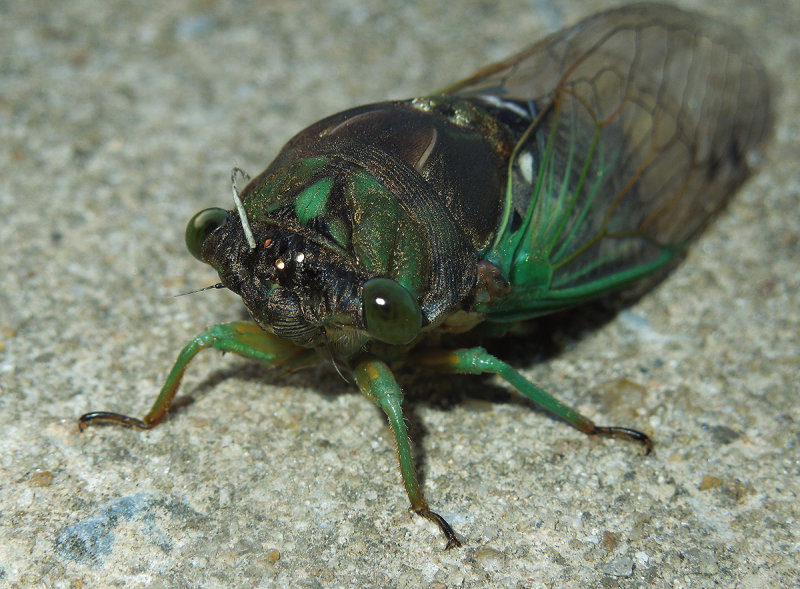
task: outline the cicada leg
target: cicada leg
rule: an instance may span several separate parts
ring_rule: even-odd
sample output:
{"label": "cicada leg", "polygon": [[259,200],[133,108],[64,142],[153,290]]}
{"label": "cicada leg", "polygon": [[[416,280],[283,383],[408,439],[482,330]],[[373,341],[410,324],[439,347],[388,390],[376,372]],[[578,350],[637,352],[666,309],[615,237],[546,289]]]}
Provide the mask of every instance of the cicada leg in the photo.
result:
{"label": "cicada leg", "polygon": [[92,422],[107,422],[144,429],[153,428],[161,422],[172,404],[187,366],[201,350],[212,348],[225,352],[229,352],[273,366],[295,368],[307,365],[316,353],[312,350],[300,347],[263,330],[254,322],[233,322],[216,325],[191,340],[183,349],[178,357],[150,411],[141,419],[117,413],[101,411],[87,413],[79,418],[79,428],[81,432]]}
{"label": "cicada leg", "polygon": [[622,438],[638,442],[644,446],[646,453],[651,453],[653,446],[651,439],[645,434],[634,429],[612,426],[598,426],[591,420],[560,401],[516,372],[511,366],[489,354],[483,347],[453,350],[422,350],[413,354],[413,360],[420,364],[440,371],[470,374],[496,374],[505,380],[521,393],[552,413],[560,417],[576,428],[588,435],[598,435]]}
{"label": "cicada leg", "polygon": [[452,528],[445,519],[430,509],[424,499],[418,481],[411,453],[410,441],[402,410],[403,393],[386,363],[373,357],[367,357],[359,362],[355,369],[355,380],[363,394],[378,405],[386,414],[395,437],[397,455],[403,480],[413,512],[437,524],[447,539],[446,549],[462,546]]}

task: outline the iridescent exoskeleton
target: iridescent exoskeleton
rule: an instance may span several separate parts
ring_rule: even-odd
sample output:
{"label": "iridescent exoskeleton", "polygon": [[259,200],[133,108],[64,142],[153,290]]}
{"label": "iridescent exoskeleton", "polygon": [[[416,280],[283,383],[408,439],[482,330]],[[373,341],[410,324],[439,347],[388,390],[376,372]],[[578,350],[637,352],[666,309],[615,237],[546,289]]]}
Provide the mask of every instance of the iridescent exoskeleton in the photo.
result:
{"label": "iridescent exoskeleton", "polygon": [[414,512],[439,524],[451,547],[460,543],[447,521],[427,507],[417,481],[401,407],[402,394],[387,363],[402,360],[449,372],[497,374],[519,391],[582,431],[637,440],[650,449],[649,437],[633,429],[598,426],[533,384],[482,348],[445,350],[440,348],[441,335],[491,327],[495,334],[518,321],[557,311],[663,274],[749,174],[748,161],[771,129],[769,84],[761,62],[737,32],[706,17],[661,5],[635,5],[598,14],[551,36],[519,54],[431,96],[361,106],[323,119],[292,138],[269,166],[241,191],[242,210],[207,209],[192,218],[187,229],[187,243],[194,256],[216,268],[222,285],[240,295],[254,321],[217,325],[192,340],[180,355],[151,411],[142,419],[101,411],[81,417],[81,427],[101,419],[147,429],[159,423],[169,408],[188,362],[203,348],[214,348],[292,370],[332,355],[337,365],[352,371],[359,389],[386,412],[395,436],[402,477]]}

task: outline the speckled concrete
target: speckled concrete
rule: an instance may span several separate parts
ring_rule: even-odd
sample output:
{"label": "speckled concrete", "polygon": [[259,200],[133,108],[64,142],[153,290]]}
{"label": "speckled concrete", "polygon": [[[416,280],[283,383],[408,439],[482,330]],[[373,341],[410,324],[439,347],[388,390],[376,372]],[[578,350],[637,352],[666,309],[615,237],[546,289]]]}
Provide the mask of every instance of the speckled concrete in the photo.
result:
{"label": "speckled concrete", "polygon": [[505,344],[500,351],[527,375],[591,415],[651,432],[657,450],[648,458],[623,441],[591,440],[532,409],[495,381],[407,372],[408,406],[427,496],[465,539],[465,547],[445,553],[438,529],[408,513],[388,428],[378,410],[325,366],[287,377],[235,358],[207,352],[190,368],[183,391],[195,401],[150,433],[98,426],[80,436],[74,420],[88,409],[115,409],[140,415],[147,409],[180,346],[203,326],[240,317],[243,308],[230,293],[216,291],[174,299],[172,295],[212,283],[216,276],[184,251],[183,224],[200,207],[228,204],[230,167],[260,171],[290,135],[320,117],[358,103],[428,93],[600,7],[591,1],[411,1],[394,10],[379,0],[249,2],[182,1],[167,3],[77,0],[69,2],[0,2],[0,268],[3,279],[0,342],[0,586],[95,587],[260,586],[343,587],[780,586],[798,582],[800,314],[798,82],[800,3],[777,0],[715,2],[713,12],[747,31],[783,90],[776,101],[777,131],[762,168],[666,283],[617,315],[596,306],[544,324],[537,342]]}

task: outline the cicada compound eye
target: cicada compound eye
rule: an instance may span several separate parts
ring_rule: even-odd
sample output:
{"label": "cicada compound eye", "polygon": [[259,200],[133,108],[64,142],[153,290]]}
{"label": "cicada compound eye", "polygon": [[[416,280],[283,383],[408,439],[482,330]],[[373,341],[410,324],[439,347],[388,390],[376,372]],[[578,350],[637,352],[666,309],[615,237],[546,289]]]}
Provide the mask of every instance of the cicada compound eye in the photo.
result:
{"label": "cicada compound eye", "polygon": [[203,243],[208,236],[225,222],[228,214],[227,210],[220,208],[206,208],[194,215],[188,222],[185,233],[185,242],[190,253],[199,260],[202,261],[201,252]]}
{"label": "cicada compound eye", "polygon": [[365,324],[369,335],[376,339],[392,345],[402,345],[410,343],[420,333],[422,321],[422,314],[419,306],[414,296],[405,288],[393,280],[386,278],[374,278],[365,282],[363,286],[363,312]]}

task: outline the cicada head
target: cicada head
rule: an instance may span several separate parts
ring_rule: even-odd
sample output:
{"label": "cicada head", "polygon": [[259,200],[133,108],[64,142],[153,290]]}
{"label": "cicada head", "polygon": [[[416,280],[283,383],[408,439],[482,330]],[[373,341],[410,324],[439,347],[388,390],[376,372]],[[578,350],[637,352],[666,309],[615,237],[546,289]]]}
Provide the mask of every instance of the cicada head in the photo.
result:
{"label": "cicada head", "polygon": [[256,322],[263,328],[303,346],[312,347],[328,344],[337,357],[347,358],[361,349],[372,339],[391,345],[407,345],[418,336],[422,328],[422,315],[416,296],[395,280],[365,271],[347,251],[329,242],[325,235],[296,225],[296,216],[284,209],[276,211],[267,219],[250,224],[257,246],[252,250],[245,237],[242,224],[235,210],[207,209],[194,216],[187,228],[187,244],[194,255],[216,269],[223,284],[240,296]]}

